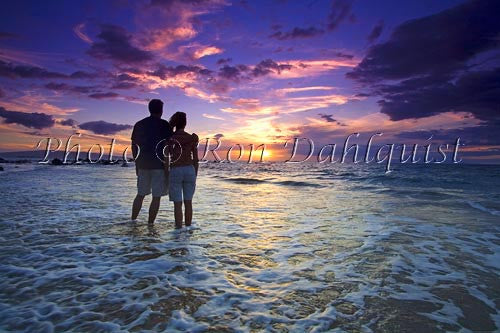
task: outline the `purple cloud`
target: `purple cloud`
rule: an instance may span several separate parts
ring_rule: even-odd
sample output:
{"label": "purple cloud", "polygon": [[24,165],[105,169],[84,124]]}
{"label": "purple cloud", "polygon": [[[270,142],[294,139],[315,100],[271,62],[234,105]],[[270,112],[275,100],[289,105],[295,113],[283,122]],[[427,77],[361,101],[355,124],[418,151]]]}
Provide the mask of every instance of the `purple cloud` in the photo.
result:
{"label": "purple cloud", "polygon": [[285,70],[289,70],[293,67],[292,65],[284,64],[279,64],[274,61],[270,59],[266,59],[257,64],[252,71],[253,77],[257,77],[269,74],[273,72],[277,73],[281,73],[281,71]]}
{"label": "purple cloud", "polygon": [[333,0],[331,6],[331,11],[328,17],[328,22],[327,24],[328,30],[333,31],[337,29],[343,21],[349,20],[354,21],[354,16],[351,11],[353,0]]}
{"label": "purple cloud", "polygon": [[55,122],[54,118],[50,115],[42,113],[28,113],[16,111],[9,111],[2,107],[0,107],[0,117],[4,118],[4,122],[8,124],[18,124],[30,128],[39,129],[48,128],[54,126]]}
{"label": "purple cloud", "polygon": [[332,54],[336,57],[350,60],[354,58],[354,56],[353,55],[340,52],[335,52],[337,53]]}
{"label": "purple cloud", "polygon": [[67,119],[59,121],[59,125],[60,124],[64,126],[76,127],[77,123],[74,119],[68,118],[70,119]]}
{"label": "purple cloud", "polygon": [[115,98],[121,95],[118,94],[113,92],[107,92],[105,93],[94,93],[88,96],[91,98],[98,99],[104,99]]}
{"label": "purple cloud", "polygon": [[17,38],[20,37],[16,34],[5,32],[0,32],[0,40],[3,39],[10,39]]}
{"label": "purple cloud", "polygon": [[88,51],[88,54],[99,59],[108,59],[122,63],[140,63],[149,61],[153,59],[152,53],[138,48],[131,43],[131,35],[127,33],[127,31],[121,27],[114,25],[100,25],[101,31],[96,37],[100,40],[93,43]]}
{"label": "purple cloud", "polygon": [[15,65],[0,60],[0,76],[2,76],[14,79],[17,78],[29,78],[44,79],[63,78],[67,78],[67,75],[55,72],[52,72],[42,68],[34,66],[24,65]]}
{"label": "purple cloud", "polygon": [[219,59],[216,63],[218,65],[225,65],[231,62],[232,60],[232,58],[223,58]]}
{"label": "purple cloud", "polygon": [[93,121],[80,124],[79,128],[90,131],[96,134],[107,135],[115,134],[123,130],[131,129],[134,126],[123,124],[118,124],[106,122],[107,121]]}
{"label": "purple cloud", "polygon": [[309,38],[324,34],[324,30],[319,29],[315,27],[312,26],[308,28],[304,28],[296,27],[291,30],[292,31],[286,32],[278,31],[274,33],[269,36],[270,38],[274,38],[280,40],[285,40],[303,38]]}
{"label": "purple cloud", "polygon": [[430,76],[402,81],[399,85],[386,85],[380,86],[378,92],[384,98],[377,103],[381,106],[381,112],[387,114],[393,120],[397,120],[426,117],[449,111],[456,111],[471,112],[476,118],[487,121],[493,121],[498,118],[498,105],[500,105],[500,67],[494,69],[467,73],[454,80],[435,76]]}
{"label": "purple cloud", "polygon": [[167,77],[174,77],[178,75],[190,73],[199,74],[209,76],[212,74],[212,71],[195,65],[188,65],[166,66],[161,63],[154,72],[150,72],[150,75],[156,76],[163,79]]}
{"label": "purple cloud", "polygon": [[238,82],[240,79],[243,73],[247,72],[249,70],[247,66],[243,65],[232,66],[226,65],[219,69],[218,76],[222,78],[236,82]]}
{"label": "purple cloud", "polygon": [[344,124],[335,119],[334,119],[332,114],[327,114],[319,113],[320,118],[324,119],[326,121],[331,123],[335,123],[339,126],[348,126]]}
{"label": "purple cloud", "polygon": [[[478,53],[498,47],[498,35],[500,31],[500,21],[493,13],[500,12],[500,3],[495,1],[469,1],[460,5],[433,15],[405,22],[396,28],[387,42],[375,45],[369,49],[368,53],[353,71],[347,74],[348,77],[362,82],[376,82],[380,80],[405,79],[414,76],[419,76],[433,74],[448,74],[467,68],[466,62],[475,57]],[[439,31],[439,33],[433,33],[423,34],[422,31]]]}
{"label": "purple cloud", "polygon": [[[465,127],[461,133],[477,135],[475,142],[491,143],[498,141],[492,139],[491,133],[498,133],[500,126],[498,122],[498,105],[500,105],[500,68],[496,62],[476,61],[479,65],[474,64],[477,57],[487,52],[500,50],[497,37],[500,32],[500,22],[492,13],[500,12],[500,3],[492,1],[469,1],[433,15],[405,22],[396,28],[388,41],[371,47],[365,57],[354,70],[347,74],[348,77],[370,86],[370,94],[383,97],[378,101],[381,112],[389,116],[391,120],[416,119],[440,114],[446,112],[470,112],[475,118],[483,121],[482,126]],[[439,31],[439,33],[422,34],[422,31]],[[397,83],[389,82],[398,79]]]}
{"label": "purple cloud", "polygon": [[70,85],[63,83],[56,83],[52,82],[45,85],[46,88],[55,91],[71,92],[76,93],[80,93],[87,94],[95,90],[96,88],[97,87],[87,86],[76,86]]}
{"label": "purple cloud", "polygon": [[91,73],[83,71],[76,71],[70,75],[70,78],[77,79],[93,79],[100,76],[100,74],[96,73]]}
{"label": "purple cloud", "polygon": [[384,23],[383,21],[379,21],[374,27],[368,36],[367,39],[369,43],[373,43],[375,40],[379,38],[382,32],[384,27]]}

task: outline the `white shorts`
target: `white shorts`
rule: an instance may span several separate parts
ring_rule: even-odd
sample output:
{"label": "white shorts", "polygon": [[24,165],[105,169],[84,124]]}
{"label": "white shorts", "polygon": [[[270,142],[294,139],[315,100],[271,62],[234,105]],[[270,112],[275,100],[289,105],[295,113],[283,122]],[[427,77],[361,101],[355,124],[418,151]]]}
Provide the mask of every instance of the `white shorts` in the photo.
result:
{"label": "white shorts", "polygon": [[189,165],[185,166],[179,166],[170,168],[169,181],[169,200],[175,202],[181,202],[184,200],[192,200],[195,191],[196,183],[196,174],[195,169],[193,165]]}
{"label": "white shorts", "polygon": [[168,185],[167,180],[164,169],[138,169],[137,184],[138,191],[138,195],[145,196],[151,193],[153,197],[160,197],[166,195],[168,191]]}

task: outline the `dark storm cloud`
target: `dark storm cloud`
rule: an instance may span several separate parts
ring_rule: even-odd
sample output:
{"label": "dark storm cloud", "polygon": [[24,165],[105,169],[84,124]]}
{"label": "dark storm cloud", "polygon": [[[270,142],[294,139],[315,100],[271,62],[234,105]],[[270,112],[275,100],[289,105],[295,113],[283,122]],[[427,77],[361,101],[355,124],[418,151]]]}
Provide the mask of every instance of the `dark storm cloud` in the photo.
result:
{"label": "dark storm cloud", "polygon": [[[347,77],[370,86],[369,96],[382,96],[378,103],[381,107],[380,111],[394,120],[414,119],[436,115],[446,112],[470,112],[474,118],[482,121],[481,126],[469,126],[465,120],[462,129],[439,131],[445,136],[466,136],[470,142],[485,144],[498,143],[497,134],[500,130],[498,119],[500,112],[500,66],[489,58],[478,60],[486,52],[499,52],[500,21],[496,15],[500,10],[500,1],[468,1],[457,6],[433,15],[405,22],[396,28],[388,41],[371,47],[366,56]],[[476,62],[480,65],[470,65]]]}
{"label": "dark storm cloud", "polygon": [[117,82],[119,83],[116,83],[110,88],[115,89],[124,89],[122,90],[136,88],[138,85],[136,83],[132,82]]}
{"label": "dark storm cloud", "polygon": [[280,72],[284,70],[288,70],[292,69],[293,65],[283,64],[279,64],[274,61],[270,59],[267,59],[262,61],[255,66],[252,71],[252,75],[255,77],[263,76],[274,72],[279,74]]}
{"label": "dark storm cloud", "polygon": [[94,42],[88,52],[89,55],[99,59],[108,59],[123,63],[142,63],[153,59],[152,53],[140,49],[131,44],[131,35],[126,30],[121,27],[114,25],[101,25],[101,32],[97,35],[98,41]]}
{"label": "dark storm cloud", "polygon": [[13,79],[18,78],[27,78],[46,79],[63,78],[67,78],[67,75],[61,73],[49,71],[45,69],[39,67],[27,65],[13,65],[15,64],[5,62],[0,60],[0,76],[11,78]]}
{"label": "dark storm cloud", "polygon": [[324,30],[319,29],[315,27],[312,26],[308,28],[304,28],[296,27],[291,30],[292,31],[286,32],[278,31],[274,33],[269,36],[270,38],[274,38],[280,40],[285,40],[303,38],[309,38],[314,37],[320,35],[324,33]]}
{"label": "dark storm cloud", "polygon": [[291,70],[294,66],[287,64],[280,64],[271,59],[267,59],[261,61],[256,65],[252,68],[246,65],[241,64],[237,65],[225,65],[221,67],[217,73],[217,77],[227,80],[235,82],[239,82],[241,80],[250,80],[253,78],[264,76],[272,73],[276,73],[278,74],[285,70]]}
{"label": "dark storm cloud", "polygon": [[70,85],[63,83],[56,83],[52,82],[45,85],[45,88],[55,91],[65,92],[69,92],[87,94],[95,90],[96,88],[97,87],[87,86],[78,86]]}
{"label": "dark storm cloud", "polygon": [[70,75],[70,78],[77,79],[91,79],[96,78],[100,76],[100,74],[95,73],[91,73],[83,71],[76,71]]}
{"label": "dark storm cloud", "polygon": [[363,82],[372,82],[388,79],[403,79],[418,75],[451,73],[466,67],[466,62],[474,57],[479,53],[499,46],[498,36],[500,29],[500,21],[496,13],[500,13],[500,1],[469,1],[460,5],[433,15],[405,22],[396,28],[387,42],[371,47],[366,56],[354,70],[347,74],[348,77]]}
{"label": "dark storm cloud", "polygon": [[219,69],[218,76],[223,78],[229,80],[237,82],[241,79],[242,75],[248,71],[249,69],[246,65],[241,65],[233,66],[226,65]]}
{"label": "dark storm cloud", "polygon": [[67,119],[59,121],[59,125],[60,124],[64,126],[76,127],[77,123],[74,119],[68,118],[70,119]]}
{"label": "dark storm cloud", "polygon": [[4,122],[8,124],[17,124],[22,125],[29,128],[39,129],[48,128],[54,126],[55,122],[54,118],[50,115],[42,113],[29,113],[14,111],[9,111],[2,107],[0,107],[0,117],[4,118]]}
{"label": "dark storm cloud", "polygon": [[384,26],[384,22],[382,21],[380,21],[380,22],[376,24],[368,36],[367,39],[369,43],[372,43],[379,38],[383,30]]}
{"label": "dark storm cloud", "polygon": [[333,54],[335,57],[347,59],[352,60],[354,57],[354,55],[344,53],[340,52],[337,52]]}
{"label": "dark storm cloud", "polygon": [[151,0],[150,3],[151,6],[156,6],[160,7],[169,8],[173,5],[176,4],[200,5],[205,4],[217,3],[217,1],[211,0]]}
{"label": "dark storm cloud", "polygon": [[333,115],[331,114],[327,114],[319,113],[320,118],[324,119],[326,121],[331,123],[335,123],[339,126],[346,126],[346,125],[333,118]]}
{"label": "dark storm cloud", "polygon": [[112,89],[130,89],[138,87],[137,80],[133,77],[128,74],[122,74],[115,76],[113,79]]}
{"label": "dark storm cloud", "polygon": [[487,121],[497,119],[500,114],[500,67],[494,69],[467,73],[454,80],[447,80],[437,77],[431,76],[423,78],[405,80],[396,86],[388,85],[379,88],[383,98],[378,103],[381,107],[381,112],[387,114],[393,120],[398,120],[431,116],[439,113],[451,111],[460,112],[470,112],[478,119]]}
{"label": "dark storm cloud", "polygon": [[230,63],[232,60],[232,58],[223,58],[219,59],[216,63],[218,65],[224,65]]}
{"label": "dark storm cloud", "polygon": [[0,40],[3,39],[10,39],[17,38],[20,37],[16,34],[5,32],[0,32]]}
{"label": "dark storm cloud", "polygon": [[351,0],[332,0],[331,9],[328,19],[327,24],[328,30],[333,31],[337,29],[341,23],[347,20],[354,21],[354,16],[352,13],[351,9],[353,1]]}
{"label": "dark storm cloud", "polygon": [[333,115],[319,113],[318,115],[322,118],[328,122],[336,122],[336,121],[333,117]]}
{"label": "dark storm cloud", "polygon": [[135,78],[133,77],[128,74],[120,74],[116,76],[116,79],[119,81],[135,81]]}
{"label": "dark storm cloud", "polygon": [[30,79],[76,79],[74,80],[83,79],[93,79],[103,77],[104,73],[93,73],[82,71],[76,71],[69,75],[62,73],[47,70],[47,69],[36,66],[28,65],[17,65],[0,60],[0,76],[7,77],[13,79],[21,78]]}
{"label": "dark storm cloud", "polygon": [[1,98],[5,97],[5,93],[0,87],[0,98]]}
{"label": "dark storm cloud", "polygon": [[354,97],[361,97],[361,98],[373,96],[371,94],[365,93],[358,93],[354,95],[356,96]]}
{"label": "dark storm cloud", "polygon": [[98,93],[90,94],[89,96],[90,98],[99,99],[104,99],[115,98],[121,95],[118,94],[113,92],[106,92],[104,93]]}
{"label": "dark storm cloud", "polygon": [[396,137],[406,140],[426,140],[432,137],[432,141],[451,143],[460,137],[460,141],[467,146],[482,145],[500,145],[500,136],[497,134],[500,133],[500,121],[497,120],[476,126],[471,126],[463,128],[434,131],[412,131],[402,132],[396,135]]}
{"label": "dark storm cloud", "polygon": [[198,74],[206,76],[210,76],[212,73],[212,71],[203,68],[199,66],[193,65],[166,66],[161,63],[155,71],[148,73],[151,75],[156,76],[162,79],[174,77],[178,75],[187,74],[189,73]]}
{"label": "dark storm cloud", "polygon": [[83,123],[79,125],[79,128],[90,131],[96,134],[107,135],[115,134],[120,131],[132,128],[132,125],[120,124],[111,123],[104,121],[93,121],[89,122]]}

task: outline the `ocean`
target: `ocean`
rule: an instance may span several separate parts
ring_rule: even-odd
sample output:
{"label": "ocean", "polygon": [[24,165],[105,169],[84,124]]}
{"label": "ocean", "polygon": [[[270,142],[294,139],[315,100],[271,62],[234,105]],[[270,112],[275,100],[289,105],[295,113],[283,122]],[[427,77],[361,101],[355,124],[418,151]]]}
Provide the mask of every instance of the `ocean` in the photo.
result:
{"label": "ocean", "polygon": [[165,196],[154,227],[147,226],[147,209],[150,199],[146,199],[138,222],[130,221],[131,204],[136,192],[135,168],[115,165],[82,165],[60,166],[29,164],[3,164],[5,171],[0,172],[2,199],[0,207],[0,330],[36,332],[149,332],[169,331],[206,332],[385,332],[500,331],[500,166],[452,164],[398,165],[392,173],[385,174],[383,165],[324,164],[244,163],[201,165],[194,200],[194,228],[173,231],[173,206]]}

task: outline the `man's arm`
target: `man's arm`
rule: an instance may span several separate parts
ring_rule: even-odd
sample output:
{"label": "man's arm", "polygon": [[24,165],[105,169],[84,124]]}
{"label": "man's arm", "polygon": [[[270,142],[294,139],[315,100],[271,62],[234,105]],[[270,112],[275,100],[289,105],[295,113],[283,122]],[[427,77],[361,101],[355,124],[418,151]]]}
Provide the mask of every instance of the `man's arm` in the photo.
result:
{"label": "man's arm", "polygon": [[[135,124],[132,131],[131,140],[132,156],[135,162],[135,160],[138,156],[137,129],[137,124]],[[138,177],[138,170],[137,163],[134,163],[135,164],[136,174]]]}

